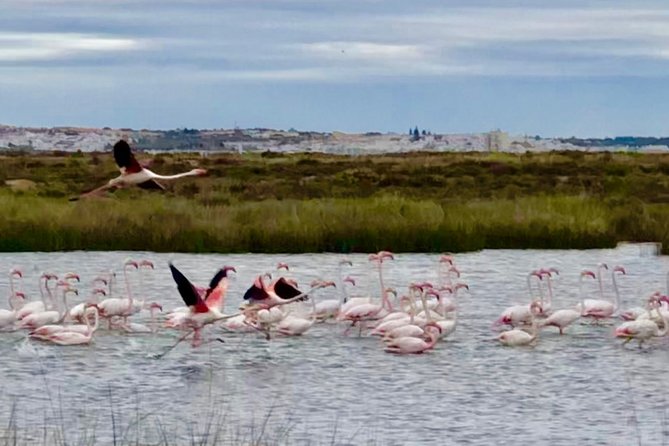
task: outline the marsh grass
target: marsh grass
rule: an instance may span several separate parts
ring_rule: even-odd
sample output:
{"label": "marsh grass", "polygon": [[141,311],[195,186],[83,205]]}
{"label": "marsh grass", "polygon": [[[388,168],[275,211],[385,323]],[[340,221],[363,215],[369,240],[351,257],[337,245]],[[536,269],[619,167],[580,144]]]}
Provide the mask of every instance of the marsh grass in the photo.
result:
{"label": "marsh grass", "polygon": [[485,248],[586,248],[611,247],[620,241],[657,241],[669,250],[669,205],[669,157],[658,155],[565,152],[537,154],[467,153],[421,153],[369,156],[342,156],[318,154],[208,154],[163,153],[154,158],[152,168],[168,174],[201,165],[209,169],[210,176],[173,183],[165,193],[123,189],[107,198],[68,202],[65,198],[104,183],[118,173],[109,154],[16,154],[0,157],[0,179],[26,179],[37,183],[31,190],[12,190],[8,185],[0,189],[0,251],[109,250],[144,250],[180,252],[368,252],[383,249],[430,252],[475,250]]}

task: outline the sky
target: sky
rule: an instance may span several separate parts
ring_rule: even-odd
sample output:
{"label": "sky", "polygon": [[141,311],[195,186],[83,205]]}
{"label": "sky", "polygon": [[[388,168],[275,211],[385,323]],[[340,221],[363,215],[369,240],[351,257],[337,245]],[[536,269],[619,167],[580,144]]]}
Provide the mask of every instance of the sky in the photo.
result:
{"label": "sky", "polygon": [[414,126],[440,133],[483,132],[498,128],[513,133],[548,137],[669,136],[669,4],[664,0],[531,0],[310,0],[0,0],[0,124],[34,127],[70,126],[148,129],[258,127],[323,131],[366,132],[406,132]]}

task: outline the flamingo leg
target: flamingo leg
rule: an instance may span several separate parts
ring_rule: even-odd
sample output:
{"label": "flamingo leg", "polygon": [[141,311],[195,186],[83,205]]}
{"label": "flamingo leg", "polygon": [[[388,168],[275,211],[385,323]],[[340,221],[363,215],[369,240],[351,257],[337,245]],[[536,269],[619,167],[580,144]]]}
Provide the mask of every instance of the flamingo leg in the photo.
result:
{"label": "flamingo leg", "polygon": [[76,201],[82,198],[86,198],[96,196],[101,196],[103,192],[115,186],[112,186],[108,184],[104,185],[90,191],[80,194],[80,196],[70,198],[69,201]]}
{"label": "flamingo leg", "polygon": [[172,350],[180,343],[186,339],[190,335],[195,333],[195,330],[191,330],[193,331],[189,331],[178,339],[177,342],[165,350],[163,353],[157,354],[153,357],[156,359],[160,359],[163,357]]}
{"label": "flamingo leg", "polygon": [[351,325],[344,331],[343,335],[346,336],[350,331],[352,327],[354,327],[357,321],[353,321]]}

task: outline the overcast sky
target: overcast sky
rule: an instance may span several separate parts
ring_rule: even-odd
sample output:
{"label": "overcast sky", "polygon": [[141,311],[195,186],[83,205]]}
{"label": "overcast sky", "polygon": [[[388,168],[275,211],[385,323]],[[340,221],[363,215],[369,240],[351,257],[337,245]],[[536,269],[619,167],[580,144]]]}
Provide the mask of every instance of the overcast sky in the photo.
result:
{"label": "overcast sky", "polygon": [[255,127],[314,130],[405,132],[414,125],[440,133],[477,132],[499,128],[514,133],[551,136],[669,135],[669,4],[664,0],[651,1],[489,0],[323,0],[310,2],[298,0],[177,1],[173,0],[0,0],[0,123],[27,126],[101,126],[161,129]]}

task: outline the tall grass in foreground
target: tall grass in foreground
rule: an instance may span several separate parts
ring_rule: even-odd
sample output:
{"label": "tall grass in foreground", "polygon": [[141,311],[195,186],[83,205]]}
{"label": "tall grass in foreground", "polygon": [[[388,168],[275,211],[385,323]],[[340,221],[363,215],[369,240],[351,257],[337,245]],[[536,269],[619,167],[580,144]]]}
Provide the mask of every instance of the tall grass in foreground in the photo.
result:
{"label": "tall grass in foreground", "polygon": [[[345,199],[271,200],[224,205],[203,205],[193,200],[155,195],[132,199],[83,200],[73,203],[54,198],[0,194],[0,251],[100,250],[149,250],[161,252],[369,252],[385,249],[407,252],[465,251],[486,248],[589,248],[614,246],[629,229],[629,222],[617,219],[606,205],[593,199],[567,196],[529,197],[513,200],[479,200],[451,203],[389,196]],[[662,216],[662,212],[656,209],[645,217],[650,222]],[[657,237],[651,224],[645,231]]]}

